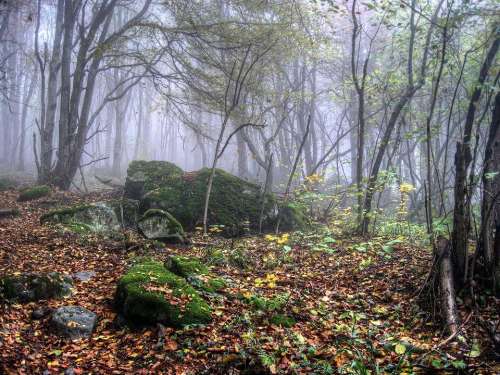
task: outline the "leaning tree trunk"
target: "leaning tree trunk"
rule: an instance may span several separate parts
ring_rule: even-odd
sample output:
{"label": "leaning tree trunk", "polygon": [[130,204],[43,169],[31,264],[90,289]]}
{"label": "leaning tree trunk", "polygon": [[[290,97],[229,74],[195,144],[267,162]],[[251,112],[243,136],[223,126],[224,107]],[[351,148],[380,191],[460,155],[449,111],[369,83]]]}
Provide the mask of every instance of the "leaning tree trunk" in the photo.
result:
{"label": "leaning tree trunk", "polygon": [[455,334],[458,328],[459,321],[456,303],[456,295],[453,271],[453,267],[451,259],[451,255],[450,242],[442,236],[437,242],[437,253],[435,259],[437,259],[437,267],[439,274],[439,291],[441,306],[441,312],[445,322],[447,331],[451,334]]}

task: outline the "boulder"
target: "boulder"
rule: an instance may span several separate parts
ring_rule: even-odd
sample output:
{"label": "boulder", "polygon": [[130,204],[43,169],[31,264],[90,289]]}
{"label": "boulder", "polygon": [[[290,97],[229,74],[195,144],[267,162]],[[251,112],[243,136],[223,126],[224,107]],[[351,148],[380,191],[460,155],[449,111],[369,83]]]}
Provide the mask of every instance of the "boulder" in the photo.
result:
{"label": "boulder", "polygon": [[42,224],[49,223],[59,223],[74,231],[79,233],[96,232],[107,232],[120,230],[121,226],[115,211],[110,205],[105,202],[99,202],[97,203],[77,206],[53,210],[42,216],[40,220]]}
{"label": "boulder", "polygon": [[164,161],[134,161],[130,163],[127,172],[127,176],[125,186],[125,196],[129,198],[139,200],[143,198],[144,193],[165,185],[171,185],[176,183],[183,174],[183,170],[175,165],[175,164]]}
{"label": "boulder", "polygon": [[71,294],[71,289],[72,283],[71,279],[58,273],[53,272],[46,274],[35,274],[13,275],[0,278],[0,299],[24,303],[33,301],[44,300],[52,298],[59,298]]}
{"label": "boulder", "polygon": [[[127,173],[127,181],[125,187],[125,194],[128,198],[140,199],[140,211],[144,212],[150,209],[160,209],[168,212],[180,222],[185,229],[191,230],[202,222],[207,184],[211,170],[206,168],[193,172],[186,173],[172,163],[160,161],[133,161],[129,166]],[[258,229],[262,202],[264,198],[264,227],[272,228],[276,222],[279,202],[273,194],[266,194],[263,199],[260,186],[241,179],[222,170],[216,169],[213,182],[208,215],[209,224],[222,226],[225,235],[239,235],[245,232],[245,228]],[[281,228],[285,230],[301,227],[304,223],[302,217],[296,217],[297,210],[286,209],[281,211],[286,218],[282,218]]]}
{"label": "boulder", "polygon": [[139,201],[137,200],[122,198],[124,199],[114,200],[105,203],[109,206],[112,207],[119,221],[123,227],[129,228],[136,229],[138,218],[139,220]]}
{"label": "boulder", "polygon": [[137,326],[150,325],[159,323],[174,327],[180,327],[195,324],[204,324],[211,321],[211,310],[208,304],[192,286],[187,283],[185,279],[167,270],[162,263],[149,259],[145,259],[135,265],[119,280],[115,297],[115,306],[131,326]]}
{"label": "boulder", "polygon": [[91,311],[79,306],[64,306],[59,308],[52,314],[51,321],[51,325],[57,334],[66,338],[73,340],[90,337],[96,325],[97,319],[97,315]]}
{"label": "boulder", "polygon": [[18,202],[22,202],[34,200],[39,198],[44,197],[49,195],[51,191],[49,187],[45,185],[37,185],[39,186],[35,186],[21,190],[19,196],[17,200]]}
{"label": "boulder", "polygon": [[165,211],[157,209],[148,209],[138,221],[137,224],[139,230],[147,239],[184,242],[186,241],[184,231],[182,225],[169,213]]}

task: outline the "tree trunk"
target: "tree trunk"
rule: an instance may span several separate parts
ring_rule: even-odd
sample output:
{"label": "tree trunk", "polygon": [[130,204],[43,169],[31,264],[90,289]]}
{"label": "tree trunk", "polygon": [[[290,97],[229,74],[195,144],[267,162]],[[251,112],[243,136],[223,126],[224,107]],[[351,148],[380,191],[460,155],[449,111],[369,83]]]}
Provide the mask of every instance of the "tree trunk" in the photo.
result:
{"label": "tree trunk", "polygon": [[492,285],[497,294],[500,292],[500,204],[500,174],[498,173],[500,170],[500,93],[496,93],[491,125],[485,151],[483,177],[482,175],[483,189],[481,211],[481,231],[479,247],[480,255],[484,258],[485,268],[489,275],[483,275],[492,280]]}
{"label": "tree trunk", "polygon": [[459,287],[463,285],[467,277],[467,263],[469,223],[469,205],[467,202],[468,187],[466,183],[467,177],[467,171],[472,160],[470,143],[472,138],[472,132],[475,116],[476,109],[481,97],[483,87],[488,75],[490,68],[494,61],[500,45],[500,31],[497,27],[495,38],[482,65],[476,85],[470,100],[464,126],[464,131],[462,141],[457,142],[455,158],[455,181],[454,198],[455,200],[453,218],[452,247],[453,250],[452,255],[455,277]]}

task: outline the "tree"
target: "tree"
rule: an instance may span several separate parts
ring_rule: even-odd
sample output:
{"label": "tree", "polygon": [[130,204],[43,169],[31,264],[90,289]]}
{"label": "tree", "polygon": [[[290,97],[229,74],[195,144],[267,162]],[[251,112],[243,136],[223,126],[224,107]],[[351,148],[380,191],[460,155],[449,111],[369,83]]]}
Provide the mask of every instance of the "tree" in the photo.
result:
{"label": "tree", "polygon": [[[119,0],[106,0],[91,8],[90,4],[72,0],[58,0],[52,54],[49,64],[48,86],[46,89],[45,60],[41,55],[38,45],[38,37],[40,26],[40,16],[41,0],[39,0],[35,47],[40,69],[42,90],[39,131],[41,135],[41,150],[37,165],[39,173],[39,181],[43,183],[51,183],[63,189],[69,188],[76,173],[81,166],[80,162],[93,120],[104,106],[98,106],[95,112],[91,112],[93,104],[96,81],[105,69],[102,64],[108,50],[123,40],[124,35],[137,26],[151,4],[151,0],[146,0],[136,14],[115,31],[110,32],[111,21],[120,4]],[[121,81],[108,95],[104,102],[116,100],[138,81],[135,77]],[[53,132],[55,127],[56,107],[59,106],[57,158],[55,165],[52,164],[52,154]],[[80,16],[85,23],[80,28]],[[72,63],[73,52],[77,59]],[[60,86],[56,85],[59,80]]]}

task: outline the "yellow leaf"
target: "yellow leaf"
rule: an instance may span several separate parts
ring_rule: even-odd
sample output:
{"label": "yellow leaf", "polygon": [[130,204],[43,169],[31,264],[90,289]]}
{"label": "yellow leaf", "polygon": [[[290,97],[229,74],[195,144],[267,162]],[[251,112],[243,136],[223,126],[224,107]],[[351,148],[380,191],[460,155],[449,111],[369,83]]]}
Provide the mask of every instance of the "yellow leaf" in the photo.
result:
{"label": "yellow leaf", "polygon": [[404,354],[406,351],[406,347],[402,344],[399,343],[395,345],[395,352],[400,355]]}

